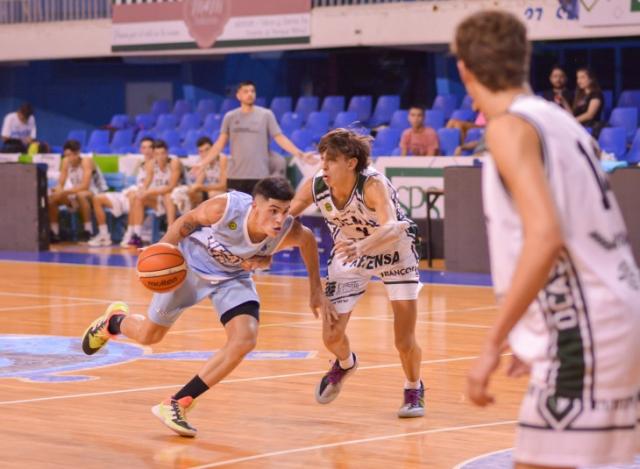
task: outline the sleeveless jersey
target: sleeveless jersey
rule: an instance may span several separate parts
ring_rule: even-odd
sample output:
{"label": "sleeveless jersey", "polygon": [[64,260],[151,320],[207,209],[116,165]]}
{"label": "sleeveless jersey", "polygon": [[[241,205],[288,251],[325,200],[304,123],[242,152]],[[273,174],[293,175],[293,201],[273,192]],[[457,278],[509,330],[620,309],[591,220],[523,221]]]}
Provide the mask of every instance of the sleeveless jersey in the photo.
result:
{"label": "sleeveless jersey", "polygon": [[[529,363],[534,363],[532,379],[554,380],[554,386],[565,394],[579,395],[593,389],[595,383],[608,388],[628,391],[636,385],[637,377],[627,376],[619,364],[640,332],[640,277],[629,244],[626,228],[616,199],[599,164],[595,141],[573,117],[555,104],[534,96],[518,96],[507,111],[524,119],[536,129],[540,140],[546,176],[561,226],[565,246],[554,266],[543,289],[510,334],[510,343],[515,353]],[[523,228],[515,206],[492,160],[486,157],[483,169],[483,199],[489,240],[492,276],[498,300],[507,293],[523,243]],[[535,362],[553,360],[552,364],[536,368]],[[576,362],[582,371],[576,374]],[[637,331],[632,340],[630,330]]]}
{"label": "sleeveless jersey", "polygon": [[[108,191],[108,186],[100,169],[96,166],[92,173],[89,190],[93,193],[99,193]],[[68,166],[68,173],[66,185],[68,187],[76,187],[82,183],[84,174],[84,169],[81,163],[75,167],[71,165]]]}
{"label": "sleeveless jersey", "polygon": [[138,187],[144,187],[144,185],[146,178],[146,161],[142,161],[139,166],[137,170],[135,186]]}
{"label": "sleeveless jersey", "polygon": [[[287,235],[292,226],[294,219],[290,215],[286,218],[282,228],[277,237],[273,238],[269,237],[258,243],[254,243],[250,240],[247,223],[252,207],[253,198],[249,195],[241,192],[233,191],[226,194],[227,204],[223,216],[216,224],[200,228],[180,243],[181,247],[190,268],[202,277],[213,280],[220,280],[234,277],[245,272],[240,266],[243,260],[256,256],[267,256],[273,254],[281,242]],[[204,251],[209,255],[201,255]]]}
{"label": "sleeveless jersey", "polygon": [[396,212],[398,221],[406,220],[414,224],[406,215],[398,202],[397,193],[395,189],[387,178],[373,168],[367,168],[358,174],[355,186],[349,199],[343,208],[339,209],[334,205],[330,190],[323,178],[323,173],[321,169],[314,177],[312,187],[314,202],[321,212],[331,232],[332,237],[335,242],[339,235],[354,240],[359,240],[369,236],[374,229],[379,226],[377,214],[366,206],[364,199],[364,188],[366,181],[370,178],[375,178],[383,181],[386,185]]}
{"label": "sleeveless jersey", "polygon": [[[205,168],[205,177],[203,183],[204,185],[208,185],[217,184],[220,180],[220,167],[219,160],[217,159]],[[188,184],[194,184],[197,178],[188,173],[186,179]]]}

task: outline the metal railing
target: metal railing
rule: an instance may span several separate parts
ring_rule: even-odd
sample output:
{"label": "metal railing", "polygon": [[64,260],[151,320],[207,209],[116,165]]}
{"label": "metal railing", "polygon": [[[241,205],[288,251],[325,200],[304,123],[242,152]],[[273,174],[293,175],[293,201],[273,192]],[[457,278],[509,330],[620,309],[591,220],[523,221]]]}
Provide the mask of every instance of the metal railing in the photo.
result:
{"label": "metal railing", "polygon": [[323,7],[343,6],[362,5],[380,4],[395,3],[409,2],[424,1],[433,1],[431,0],[312,0],[312,8]]}
{"label": "metal railing", "polygon": [[41,22],[84,20],[106,18],[111,18],[111,0],[0,0],[0,24],[32,23]]}

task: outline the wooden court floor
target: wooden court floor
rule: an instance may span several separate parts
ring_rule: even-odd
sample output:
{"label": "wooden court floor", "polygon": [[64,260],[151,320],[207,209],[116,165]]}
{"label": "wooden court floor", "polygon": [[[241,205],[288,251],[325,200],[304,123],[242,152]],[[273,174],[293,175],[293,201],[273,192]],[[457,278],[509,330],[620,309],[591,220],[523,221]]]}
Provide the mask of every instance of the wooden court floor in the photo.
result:
{"label": "wooden court floor", "polygon": [[498,405],[478,410],[464,400],[465,375],[495,315],[494,298],[490,288],[437,285],[425,285],[420,294],[417,333],[423,352],[422,374],[427,388],[427,413],[424,418],[401,420],[395,414],[400,404],[404,379],[393,344],[392,317],[381,283],[373,283],[357,307],[349,327],[349,334],[361,368],[347,383],[338,399],[324,407],[314,401],[314,387],[333,359],[323,348],[319,323],[307,309],[307,279],[268,275],[256,275],[262,305],[261,329],[255,359],[247,360],[226,379],[200,398],[189,420],[200,432],[192,441],[173,434],[153,417],[149,409],[192,377],[200,366],[203,353],[215,350],[224,343],[224,332],[207,301],[185,312],[162,343],[144,349],[126,340],[109,343],[108,350],[88,359],[79,353],[79,338],[89,322],[114,298],[128,301],[135,312],[144,312],[151,295],[137,282],[134,269],[0,261],[0,410],[4,418],[0,427],[0,467],[189,468],[227,467],[250,468],[449,468],[476,456],[513,446],[514,421],[526,379],[510,380],[501,372],[493,383]]}

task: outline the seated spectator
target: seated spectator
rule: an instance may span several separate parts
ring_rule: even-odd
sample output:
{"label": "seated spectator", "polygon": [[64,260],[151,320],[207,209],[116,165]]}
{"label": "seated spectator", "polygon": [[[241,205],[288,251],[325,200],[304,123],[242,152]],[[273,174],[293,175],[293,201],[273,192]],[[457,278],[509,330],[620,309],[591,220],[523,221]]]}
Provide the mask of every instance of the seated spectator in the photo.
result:
{"label": "seated spectator", "polygon": [[577,88],[571,108],[566,102],[563,106],[567,111],[572,112],[576,118],[583,126],[592,128],[592,136],[597,139],[601,130],[604,126],[604,122],[601,121],[604,102],[604,98],[597,80],[592,71],[586,68],[582,68],[577,71]]}
{"label": "seated spectator", "polygon": [[[483,113],[479,112],[473,124],[467,123],[468,125],[461,127],[456,127],[461,129],[461,143],[454,151],[454,156],[460,156],[464,154],[464,152],[469,152],[474,155],[484,152],[486,149],[484,142],[484,135],[478,140],[469,141],[465,143],[467,132],[472,128],[484,128],[486,125],[486,119]],[[447,128],[456,128],[455,124],[451,126],[453,119],[447,124]]]}
{"label": "seated spectator", "polygon": [[54,243],[60,241],[59,214],[58,209],[59,205],[65,205],[74,210],[79,208],[83,222],[83,230],[80,235],[80,241],[88,241],[92,233],[91,204],[93,195],[108,191],[106,182],[100,170],[91,157],[80,157],[80,143],[74,140],[70,140],[64,143],[60,176],[58,183],[49,197],[49,216],[51,224],[51,232],[50,241]]}
{"label": "seated spectator", "polygon": [[30,145],[36,138],[36,125],[31,105],[27,103],[23,103],[17,111],[7,114],[4,119],[1,134],[3,142],[3,152],[8,152],[25,153]]}
{"label": "seated spectator", "polygon": [[[216,158],[201,171],[195,177],[191,175],[187,176],[188,185],[177,186],[172,193],[172,200],[177,207],[179,212],[185,213],[200,204],[207,198],[213,197],[219,194],[226,192],[227,186],[227,157],[222,154],[218,154]],[[198,151],[201,161],[206,158],[213,144],[210,138],[205,136],[200,138],[197,142]]]}
{"label": "seated spectator", "polygon": [[439,154],[439,142],[437,134],[433,128],[424,126],[424,109],[413,105],[409,110],[408,118],[411,128],[405,130],[402,135],[400,140],[401,156],[411,155],[416,156],[435,156]]}
{"label": "seated spectator", "polygon": [[543,95],[544,99],[555,102],[559,105],[567,109],[571,107],[569,103],[573,103],[574,93],[566,87],[567,81],[567,76],[564,70],[559,66],[557,65],[552,68],[549,78],[550,83],[552,87],[551,89],[544,92]]}

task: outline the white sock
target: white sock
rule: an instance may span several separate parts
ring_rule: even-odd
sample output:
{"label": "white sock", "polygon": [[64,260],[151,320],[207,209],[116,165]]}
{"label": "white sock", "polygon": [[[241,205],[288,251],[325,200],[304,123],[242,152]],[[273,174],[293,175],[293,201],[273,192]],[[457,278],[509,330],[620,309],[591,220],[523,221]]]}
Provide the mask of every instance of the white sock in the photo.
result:
{"label": "white sock", "polygon": [[128,226],[126,230],[124,235],[125,237],[130,236],[133,234],[133,230],[132,226]]}
{"label": "white sock", "polygon": [[339,366],[344,370],[346,370],[352,368],[355,364],[354,354],[350,352],[349,357],[347,360],[339,360]]}
{"label": "white sock", "polygon": [[421,381],[419,378],[416,382],[405,381],[404,389],[420,389],[421,387]]}
{"label": "white sock", "polygon": [[98,230],[99,228],[99,235],[103,237],[105,237],[109,236],[108,226],[105,224],[103,225],[99,225]]}
{"label": "white sock", "polygon": [[142,227],[141,225],[134,225],[132,228],[134,234],[141,237]]}
{"label": "white sock", "polygon": [[59,227],[59,223],[51,223],[51,230],[55,235],[59,235],[60,228]]}
{"label": "white sock", "polygon": [[91,232],[92,232],[92,223],[90,222],[86,222],[83,224],[84,230],[84,231]]}

